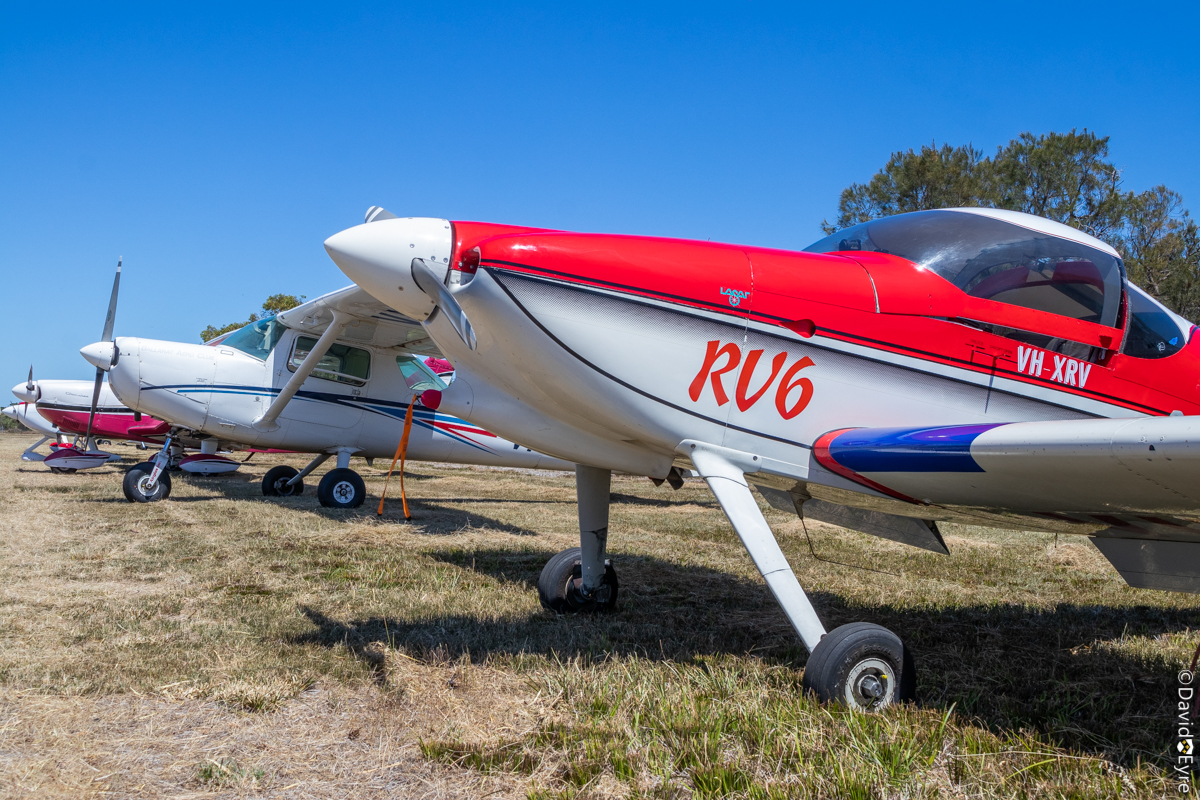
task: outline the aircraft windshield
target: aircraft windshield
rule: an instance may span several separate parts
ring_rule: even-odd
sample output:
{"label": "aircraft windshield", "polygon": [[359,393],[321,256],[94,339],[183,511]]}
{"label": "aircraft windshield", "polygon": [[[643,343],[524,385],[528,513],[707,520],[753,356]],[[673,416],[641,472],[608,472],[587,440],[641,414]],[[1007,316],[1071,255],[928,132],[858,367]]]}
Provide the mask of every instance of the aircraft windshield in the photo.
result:
{"label": "aircraft windshield", "polygon": [[1088,245],[980,214],[957,211],[931,210],[881,218],[844,229],[804,249],[820,253],[872,251],[897,255],[933,271],[971,295],[1114,327],[1118,319],[1123,271],[1118,258]]}
{"label": "aircraft windshield", "polygon": [[260,360],[265,360],[278,342],[286,328],[276,320],[275,316],[269,316],[252,323],[231,334],[219,343],[225,347],[231,347]]}

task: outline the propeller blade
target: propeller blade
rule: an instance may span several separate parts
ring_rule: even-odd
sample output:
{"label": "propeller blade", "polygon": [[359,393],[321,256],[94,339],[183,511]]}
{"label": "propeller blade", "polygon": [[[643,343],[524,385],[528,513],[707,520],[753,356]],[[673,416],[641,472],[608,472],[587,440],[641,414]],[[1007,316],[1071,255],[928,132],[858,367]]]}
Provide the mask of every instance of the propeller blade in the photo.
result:
{"label": "propeller blade", "polygon": [[26,388],[31,394],[35,388],[33,381],[33,368],[31,364],[29,371]]}
{"label": "propeller blade", "polygon": [[113,340],[113,331],[118,298],[118,293],[123,259],[119,258],[115,276],[111,295],[101,340],[107,342]]}
{"label": "propeller blade", "polygon": [[[119,285],[123,259],[119,257],[101,340],[105,342],[112,342],[119,289]],[[93,446],[91,436],[104,376],[104,369],[97,368],[85,441],[85,446],[90,450]]]}
{"label": "propeller blade", "polygon": [[98,401],[103,381],[104,371],[98,368],[96,374],[89,418],[85,440],[85,446],[88,450],[92,449],[91,435],[95,416],[97,411]]}
{"label": "propeller blade", "polygon": [[453,296],[423,259],[414,258],[411,264],[411,268],[414,281],[421,290],[434,300],[437,307],[446,317],[462,340],[471,350],[475,350],[477,346],[476,336],[466,314]]}

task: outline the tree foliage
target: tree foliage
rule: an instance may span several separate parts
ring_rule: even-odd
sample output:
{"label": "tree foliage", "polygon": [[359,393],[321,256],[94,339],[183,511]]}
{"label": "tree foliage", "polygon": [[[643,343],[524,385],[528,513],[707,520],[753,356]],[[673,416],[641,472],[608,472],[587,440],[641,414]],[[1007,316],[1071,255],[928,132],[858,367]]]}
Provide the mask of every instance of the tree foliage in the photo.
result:
{"label": "tree foliage", "polygon": [[1123,256],[1130,278],[1180,314],[1193,319],[1200,315],[1200,234],[1177,193],[1162,185],[1141,193],[1123,191],[1120,171],[1109,161],[1109,139],[1085,130],[1066,133],[1021,134],[988,157],[972,146],[928,145],[892,154],[885,166],[865,184],[853,183],[841,193],[836,221],[821,223],[826,234],[879,217],[906,212],[951,207],[990,207],[1026,212],[1071,225],[1112,244]]}
{"label": "tree foliage", "polygon": [[207,326],[200,334],[202,341],[208,342],[222,335],[238,329],[246,325],[257,321],[263,317],[273,315],[299,306],[305,299],[304,295],[273,294],[262,303],[261,313],[250,313],[248,320],[235,322],[220,326]]}

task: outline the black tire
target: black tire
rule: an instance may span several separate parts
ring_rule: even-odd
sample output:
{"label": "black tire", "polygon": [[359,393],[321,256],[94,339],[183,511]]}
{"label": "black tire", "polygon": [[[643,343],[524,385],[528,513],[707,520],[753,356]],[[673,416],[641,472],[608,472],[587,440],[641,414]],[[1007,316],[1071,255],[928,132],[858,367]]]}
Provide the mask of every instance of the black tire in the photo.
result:
{"label": "black tire", "polygon": [[289,486],[288,481],[300,473],[295,468],[285,465],[279,465],[268,470],[262,481],[262,492],[265,497],[279,497],[298,496],[303,494],[304,486],[303,482],[299,481]]}
{"label": "black tire", "polygon": [[588,613],[612,611],[616,607],[619,585],[616,573],[609,559],[605,559],[605,573],[602,585],[593,598],[585,598],[580,594],[579,587],[582,579],[581,548],[576,547],[558,553],[547,562],[538,579],[537,588],[541,605],[548,610],[558,613]]}
{"label": "black tire", "polygon": [[880,710],[894,703],[914,702],[916,698],[916,674],[911,652],[895,634],[883,627],[871,623],[859,622],[840,626],[823,637],[809,657],[802,679],[803,688],[814,693],[820,702],[840,702],[860,711],[872,712]]}
{"label": "black tire", "polygon": [[360,476],[353,470],[346,468],[335,468],[324,475],[318,486],[318,498],[321,505],[330,508],[355,508],[362,505],[366,497],[365,484]]}
{"label": "black tire", "polygon": [[171,490],[171,478],[165,470],[161,472],[154,490],[147,492],[143,486],[154,466],[153,462],[144,462],[136,465],[127,472],[123,480],[122,485],[124,495],[128,501],[141,503],[154,502],[169,497]]}

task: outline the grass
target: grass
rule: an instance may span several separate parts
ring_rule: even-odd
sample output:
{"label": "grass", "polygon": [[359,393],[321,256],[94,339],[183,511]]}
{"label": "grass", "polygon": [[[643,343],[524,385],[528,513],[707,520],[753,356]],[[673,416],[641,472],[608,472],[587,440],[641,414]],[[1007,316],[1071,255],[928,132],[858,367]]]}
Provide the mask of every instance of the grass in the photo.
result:
{"label": "grass", "polygon": [[[869,717],[816,705],[799,692],[805,654],[703,483],[689,482],[678,493],[629,477],[615,477],[610,549],[621,578],[621,608],[606,617],[559,618],[541,611],[532,586],[547,557],[577,542],[570,475],[419,465],[408,474],[415,520],[405,525],[395,502],[379,520],[372,502],[354,512],[322,509],[313,495],[266,501],[257,486],[267,467],[303,460],[256,455],[238,474],[215,478],[177,477],[170,501],[132,505],[121,498],[120,477],[140,453],[119,445],[123,464],[65,477],[17,459],[29,436],[0,435],[0,474],[10,491],[0,517],[0,796],[155,796],[191,791],[230,796],[641,797],[1159,797],[1175,789],[1168,777],[1174,675],[1192,656],[1197,597],[1129,589],[1088,542],[1069,537],[946,526],[947,558],[828,526],[809,525],[815,559],[798,520],[768,508],[768,518],[828,628],[862,618],[890,627],[916,650],[921,704]],[[384,472],[360,465],[369,493],[378,498]]]}

